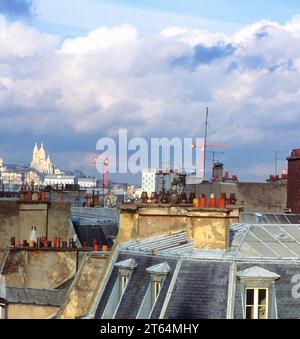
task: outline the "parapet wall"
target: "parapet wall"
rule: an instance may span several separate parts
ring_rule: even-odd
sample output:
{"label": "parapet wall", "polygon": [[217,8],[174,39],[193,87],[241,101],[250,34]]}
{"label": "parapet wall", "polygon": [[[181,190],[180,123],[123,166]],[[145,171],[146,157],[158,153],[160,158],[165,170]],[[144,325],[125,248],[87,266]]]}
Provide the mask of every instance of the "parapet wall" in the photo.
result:
{"label": "parapet wall", "polygon": [[238,205],[239,204],[243,203],[245,213],[246,212],[282,213],[287,206],[287,182],[262,183],[232,182],[220,182],[216,181],[216,182],[205,183],[197,185],[188,185],[185,190],[187,193],[196,192],[196,195],[206,194],[207,199],[212,192],[218,197],[222,193],[226,193],[228,197],[232,192],[236,197]]}

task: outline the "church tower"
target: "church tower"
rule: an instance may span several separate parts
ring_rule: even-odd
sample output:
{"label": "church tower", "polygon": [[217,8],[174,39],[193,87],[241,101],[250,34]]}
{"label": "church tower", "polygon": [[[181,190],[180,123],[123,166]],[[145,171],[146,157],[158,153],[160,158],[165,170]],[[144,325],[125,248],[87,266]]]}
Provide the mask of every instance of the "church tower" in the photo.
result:
{"label": "church tower", "polygon": [[41,162],[45,161],[46,159],[46,152],[45,152],[43,143],[41,143],[41,147],[39,151],[39,158]]}
{"label": "church tower", "polygon": [[36,167],[39,163],[39,150],[37,144],[36,142],[33,150],[33,156],[32,160],[31,167],[35,168],[35,165]]}
{"label": "church tower", "polygon": [[53,174],[54,172],[54,168],[49,155],[46,159],[46,151],[45,151],[43,143],[41,143],[41,146],[39,150],[38,146],[36,142],[34,148],[33,153],[33,157],[31,165],[31,167],[37,170],[38,172],[48,174]]}

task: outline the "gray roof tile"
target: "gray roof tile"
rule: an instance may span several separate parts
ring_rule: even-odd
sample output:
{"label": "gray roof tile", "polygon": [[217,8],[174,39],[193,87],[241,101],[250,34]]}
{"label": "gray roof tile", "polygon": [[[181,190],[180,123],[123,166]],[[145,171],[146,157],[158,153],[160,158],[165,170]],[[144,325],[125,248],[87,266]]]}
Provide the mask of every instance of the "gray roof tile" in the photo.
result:
{"label": "gray roof tile", "polygon": [[183,262],[166,312],[166,318],[171,319],[219,319],[226,318],[227,301],[228,291],[228,281],[230,264],[221,262],[199,262],[188,261]]}

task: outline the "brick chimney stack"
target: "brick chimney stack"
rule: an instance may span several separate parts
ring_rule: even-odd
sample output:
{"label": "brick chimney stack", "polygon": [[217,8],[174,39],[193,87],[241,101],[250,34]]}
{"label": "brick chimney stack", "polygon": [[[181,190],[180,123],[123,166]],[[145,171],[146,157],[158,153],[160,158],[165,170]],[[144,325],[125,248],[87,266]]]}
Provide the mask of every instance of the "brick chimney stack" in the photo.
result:
{"label": "brick chimney stack", "polygon": [[288,158],[288,177],[287,200],[287,207],[290,208],[292,213],[296,214],[300,214],[300,149],[297,149],[292,151],[291,157]]}

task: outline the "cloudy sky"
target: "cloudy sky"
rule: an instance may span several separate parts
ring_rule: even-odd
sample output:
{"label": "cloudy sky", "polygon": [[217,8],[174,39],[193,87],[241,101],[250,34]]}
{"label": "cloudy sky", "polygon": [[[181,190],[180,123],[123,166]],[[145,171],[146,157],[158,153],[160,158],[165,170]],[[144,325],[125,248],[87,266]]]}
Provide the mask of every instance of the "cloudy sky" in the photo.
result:
{"label": "cloudy sky", "polygon": [[263,180],[274,171],[275,151],[283,151],[278,153],[280,170],[286,167],[284,158],[292,148],[300,147],[300,2],[295,0],[253,0],[249,1],[227,0],[143,0],[139,1],[127,0],[112,1],[88,0],[0,0],[0,155],[8,163],[30,163],[34,142],[43,142],[57,165],[66,169],[84,168],[92,175],[96,141],[102,136],[115,136],[120,128],[127,128],[131,137],[203,137],[204,131],[205,107],[210,108],[209,144],[228,144],[225,155],[218,155],[228,169],[242,180]]}

